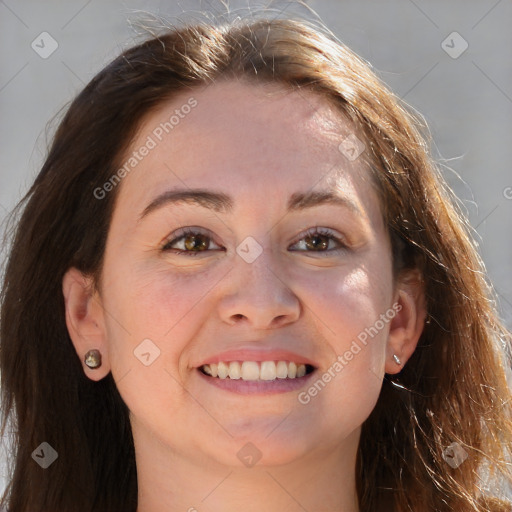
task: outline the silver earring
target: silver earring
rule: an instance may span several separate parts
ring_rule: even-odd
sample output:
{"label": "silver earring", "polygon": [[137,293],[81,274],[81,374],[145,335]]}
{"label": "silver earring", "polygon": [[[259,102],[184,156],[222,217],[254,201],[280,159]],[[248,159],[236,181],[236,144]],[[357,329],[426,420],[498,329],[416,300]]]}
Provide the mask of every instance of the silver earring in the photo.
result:
{"label": "silver earring", "polygon": [[100,367],[102,363],[101,360],[101,354],[99,350],[95,349],[91,349],[85,354],[84,361],[87,366],[91,369],[96,369]]}
{"label": "silver earring", "polygon": [[393,354],[393,358],[397,365],[401,365],[402,364],[400,360],[396,354]]}

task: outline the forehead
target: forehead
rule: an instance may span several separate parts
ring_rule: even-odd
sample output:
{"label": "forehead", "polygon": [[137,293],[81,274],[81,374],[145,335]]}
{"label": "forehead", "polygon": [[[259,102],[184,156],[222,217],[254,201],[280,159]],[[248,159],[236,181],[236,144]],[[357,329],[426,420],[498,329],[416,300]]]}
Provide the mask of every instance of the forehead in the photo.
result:
{"label": "forehead", "polygon": [[170,188],[199,187],[229,189],[228,193],[234,195],[243,193],[259,202],[267,195],[271,187],[273,195],[286,194],[286,200],[291,193],[312,189],[317,183],[323,189],[336,185],[345,188],[367,188],[368,174],[361,159],[350,161],[339,149],[340,142],[354,134],[354,128],[329,101],[318,94],[303,90],[292,90],[277,84],[255,84],[233,80],[217,82],[208,86],[184,91],[146,116],[125,158],[142,148],[149,147],[134,169],[123,180],[120,195],[140,210],[140,205],[146,204],[158,193]]}

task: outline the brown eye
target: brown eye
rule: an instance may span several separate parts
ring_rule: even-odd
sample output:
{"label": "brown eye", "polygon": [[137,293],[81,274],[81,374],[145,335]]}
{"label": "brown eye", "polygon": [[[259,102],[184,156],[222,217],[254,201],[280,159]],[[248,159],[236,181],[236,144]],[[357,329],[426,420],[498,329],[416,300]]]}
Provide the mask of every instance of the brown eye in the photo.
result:
{"label": "brown eye", "polygon": [[207,249],[209,245],[208,238],[203,235],[188,235],[185,237],[183,237],[186,250],[192,250],[197,249],[201,251]]}
{"label": "brown eye", "polygon": [[[305,252],[327,253],[327,254],[347,249],[347,245],[339,238],[333,234],[330,230],[322,228],[315,228],[310,230],[305,234],[294,245],[301,245]],[[337,247],[329,249],[330,242],[334,242]]]}
{"label": "brown eye", "polygon": [[321,235],[311,235],[304,238],[307,247],[315,250],[318,249],[327,249],[329,244],[329,239],[327,236],[319,234]]}
{"label": "brown eye", "polygon": [[180,231],[179,235],[166,242],[162,249],[163,251],[194,256],[201,252],[207,252],[210,248],[212,241],[211,237],[201,232],[190,229],[185,229]]}

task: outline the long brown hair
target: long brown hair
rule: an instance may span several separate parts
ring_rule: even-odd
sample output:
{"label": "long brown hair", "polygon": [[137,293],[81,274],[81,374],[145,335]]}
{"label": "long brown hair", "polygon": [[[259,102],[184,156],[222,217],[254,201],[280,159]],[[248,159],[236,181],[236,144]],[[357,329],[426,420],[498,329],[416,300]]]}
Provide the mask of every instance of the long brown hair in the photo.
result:
{"label": "long brown hair", "polygon": [[[0,366],[2,391],[2,434],[10,420],[13,429],[10,477],[2,502],[12,512],[51,512],[135,512],[137,505],[136,463],[128,411],[110,374],[98,383],[86,378],[66,328],[61,284],[64,273],[73,266],[99,280],[107,233],[116,197],[116,189],[99,201],[93,192],[114,174],[144,115],[183,90],[223,79],[245,79],[255,83],[276,82],[290,88],[319,93],[351,120],[365,139],[369,169],[380,194],[382,211],[392,239],[395,262],[399,269],[417,267],[424,277],[429,319],[413,356],[397,376],[386,375],[376,407],[362,427],[357,463],[357,488],[361,511],[372,512],[388,502],[389,510],[423,512],[512,510],[510,503],[491,497],[499,493],[499,484],[488,493],[478,475],[486,463],[497,481],[511,484],[510,447],[512,428],[510,394],[504,369],[510,364],[510,337],[493,308],[493,293],[474,245],[470,230],[429,152],[429,135],[423,124],[377,79],[370,66],[330,35],[305,21],[252,19],[218,25],[199,23],[169,30],[126,51],[96,75],[71,104],[57,130],[46,161],[31,188],[15,209],[22,214],[15,226],[2,289]],[[58,453],[58,460],[43,470],[31,455],[45,441]],[[469,456],[456,468],[445,462],[445,450],[454,443]]]}

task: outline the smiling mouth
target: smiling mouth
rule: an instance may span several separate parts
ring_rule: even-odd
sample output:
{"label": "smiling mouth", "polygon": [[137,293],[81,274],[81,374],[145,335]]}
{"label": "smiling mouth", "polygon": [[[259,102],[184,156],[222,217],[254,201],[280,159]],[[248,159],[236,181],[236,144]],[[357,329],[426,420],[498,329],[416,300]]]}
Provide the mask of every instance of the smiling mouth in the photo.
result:
{"label": "smiling mouth", "polygon": [[213,378],[217,378],[222,380],[229,379],[239,379],[247,381],[274,381],[278,379],[297,379],[303,377],[312,373],[315,369],[312,365],[306,364],[298,364],[294,362],[284,361],[263,361],[259,362],[253,361],[231,361],[227,362],[212,363],[204,365],[198,368],[203,374]]}

